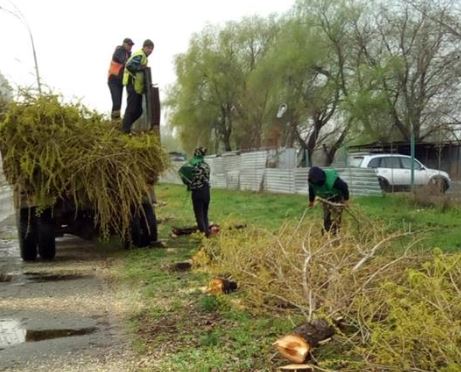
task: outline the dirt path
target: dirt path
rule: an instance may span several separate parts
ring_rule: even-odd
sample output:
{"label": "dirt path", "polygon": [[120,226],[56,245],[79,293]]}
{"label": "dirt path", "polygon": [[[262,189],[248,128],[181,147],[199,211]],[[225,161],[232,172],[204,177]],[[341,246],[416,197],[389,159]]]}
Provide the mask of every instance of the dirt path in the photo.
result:
{"label": "dirt path", "polygon": [[126,336],[118,319],[123,310],[107,284],[107,263],[103,253],[91,243],[74,238],[61,238],[57,245],[57,255],[54,262],[23,263],[20,259],[14,219],[10,219],[0,224],[0,370],[19,371],[128,371],[137,369],[135,356],[131,353]]}

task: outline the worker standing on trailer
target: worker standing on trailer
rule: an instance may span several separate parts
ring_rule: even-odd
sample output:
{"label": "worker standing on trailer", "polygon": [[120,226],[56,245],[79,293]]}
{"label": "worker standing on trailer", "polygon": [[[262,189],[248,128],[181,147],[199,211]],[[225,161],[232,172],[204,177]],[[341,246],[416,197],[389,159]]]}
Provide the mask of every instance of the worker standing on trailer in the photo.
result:
{"label": "worker standing on trailer", "polygon": [[121,115],[121,108],[123,92],[123,86],[122,79],[123,77],[125,64],[131,55],[131,50],[134,43],[130,38],[124,38],[122,45],[117,46],[113,54],[108,73],[108,84],[111,94],[112,104],[111,119],[114,120],[120,119]]}
{"label": "worker standing on trailer", "polygon": [[308,175],[309,195],[309,208],[313,208],[316,196],[322,198],[324,217],[324,231],[335,234],[339,231],[341,223],[341,217],[345,204],[349,199],[349,195],[348,184],[339,177],[336,170],[331,168],[323,169],[315,166],[310,168]]}
{"label": "worker standing on trailer", "polygon": [[127,89],[127,104],[121,130],[125,133],[130,133],[133,123],[141,116],[143,111],[142,106],[142,98],[145,91],[145,80],[144,71],[147,67],[148,61],[148,56],[153,52],[154,44],[151,40],[148,39],[144,41],[142,49],[135,52],[128,60],[125,67],[123,78],[123,84]]}

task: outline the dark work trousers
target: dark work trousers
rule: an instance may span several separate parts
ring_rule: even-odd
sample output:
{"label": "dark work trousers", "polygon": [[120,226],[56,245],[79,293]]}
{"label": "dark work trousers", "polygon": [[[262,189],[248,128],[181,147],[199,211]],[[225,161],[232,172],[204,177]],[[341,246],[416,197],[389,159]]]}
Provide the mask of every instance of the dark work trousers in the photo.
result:
{"label": "dark work trousers", "polygon": [[123,92],[123,86],[122,81],[119,77],[111,76],[108,81],[108,85],[110,90],[112,100],[112,104],[111,119],[119,119],[121,116],[121,108]]}
{"label": "dark work trousers", "polygon": [[[327,203],[323,203],[323,209],[324,231],[329,232],[335,235],[339,232],[340,227],[341,223],[341,219],[343,208],[342,206],[333,206]],[[327,200],[333,203],[342,203],[344,202],[343,198],[338,196]]]}
{"label": "dark work trousers", "polygon": [[194,212],[198,228],[202,232],[208,237],[210,235],[209,226],[208,215],[208,211],[210,200],[210,189],[208,185],[202,188],[197,190],[192,190],[192,200]]}
{"label": "dark work trousers", "polygon": [[142,101],[143,95],[136,93],[132,84],[127,84],[127,105],[123,119],[122,126],[122,132],[126,133],[130,133],[133,123],[141,116],[143,111],[142,108]]}

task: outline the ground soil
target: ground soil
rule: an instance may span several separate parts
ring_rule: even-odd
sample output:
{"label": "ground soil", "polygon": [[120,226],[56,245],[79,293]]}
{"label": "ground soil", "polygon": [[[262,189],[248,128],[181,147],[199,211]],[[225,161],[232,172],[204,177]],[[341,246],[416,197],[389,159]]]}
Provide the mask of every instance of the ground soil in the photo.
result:
{"label": "ground soil", "polygon": [[20,258],[14,218],[10,218],[0,224],[0,371],[126,371],[137,370],[139,366],[139,357],[132,352],[128,337],[122,325],[123,310],[123,301],[119,301],[110,286],[107,259],[96,243],[88,242],[75,238],[59,238],[56,259],[51,262],[39,261],[32,263],[23,263]]}

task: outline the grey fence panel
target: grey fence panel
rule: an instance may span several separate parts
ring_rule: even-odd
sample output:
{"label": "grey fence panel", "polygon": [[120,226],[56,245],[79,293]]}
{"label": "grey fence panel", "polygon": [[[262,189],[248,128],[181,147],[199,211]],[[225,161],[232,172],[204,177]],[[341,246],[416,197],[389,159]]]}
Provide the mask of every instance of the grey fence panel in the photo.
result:
{"label": "grey fence panel", "polygon": [[263,184],[265,169],[241,169],[240,174],[240,190],[249,191],[263,191]]}
{"label": "grey fence panel", "polygon": [[337,170],[339,175],[344,181],[348,183],[350,194],[356,196],[364,196],[375,195],[379,196],[383,194],[381,187],[380,187],[378,179],[374,170],[366,168],[357,168],[350,167],[346,168],[338,168]]}
{"label": "grey fence panel", "polygon": [[226,172],[240,171],[241,159],[240,155],[236,155],[235,154],[231,155],[223,155],[222,158],[224,172]]}
{"label": "grey fence panel", "polygon": [[297,168],[294,170],[295,186],[295,192],[299,194],[307,195],[308,193],[308,184],[307,182],[308,168]]}
{"label": "grey fence panel", "polygon": [[216,173],[211,175],[210,180],[211,187],[218,188],[226,188],[227,186],[227,178],[225,173],[217,174]]}
{"label": "grey fence panel", "polygon": [[267,160],[267,155],[268,157],[267,151],[258,151],[256,152],[244,153],[240,155],[241,157],[240,170],[246,169],[265,169]]}
{"label": "grey fence panel", "polygon": [[[258,151],[239,155],[233,154],[223,154],[223,156],[207,156],[206,160],[211,169],[210,183],[213,188],[228,188],[234,190],[266,191],[270,192],[308,194],[308,187],[307,180],[308,168],[281,169],[277,168],[266,168],[268,157],[268,151]],[[349,168],[336,168],[340,177],[348,183],[350,192],[352,196],[382,195],[382,191],[375,173],[373,169],[347,167]],[[176,170],[185,162],[173,162],[171,169],[164,173],[160,179],[162,182],[182,184]]]}
{"label": "grey fence panel", "polygon": [[282,193],[295,193],[295,173],[293,169],[273,169],[269,168],[265,170],[264,181],[264,191]]}
{"label": "grey fence panel", "polygon": [[14,214],[13,192],[11,186],[7,183],[3,173],[2,160],[0,154],[0,223],[9,217]]}
{"label": "grey fence panel", "polygon": [[210,167],[210,173],[213,174],[221,174],[225,173],[224,166],[224,162],[222,157],[206,157],[205,160],[208,163]]}
{"label": "grey fence panel", "polygon": [[240,177],[240,171],[238,170],[234,170],[236,171],[228,171],[226,174],[226,178],[227,188],[230,189],[234,190],[238,190],[240,186],[240,181],[239,183]]}
{"label": "grey fence panel", "polygon": [[279,152],[277,168],[284,169],[295,169],[297,164],[297,154],[296,149],[292,148],[285,148]]}

